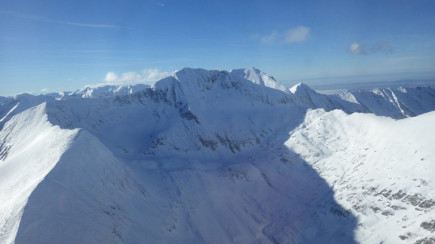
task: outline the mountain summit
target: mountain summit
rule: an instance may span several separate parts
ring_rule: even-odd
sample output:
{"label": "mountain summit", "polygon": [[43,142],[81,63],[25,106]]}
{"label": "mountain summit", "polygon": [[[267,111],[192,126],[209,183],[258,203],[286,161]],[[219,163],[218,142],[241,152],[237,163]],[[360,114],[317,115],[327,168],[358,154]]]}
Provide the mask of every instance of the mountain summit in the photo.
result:
{"label": "mountain summit", "polygon": [[293,86],[289,89],[290,92],[296,95],[302,94],[315,93],[310,87],[303,83],[299,83]]}

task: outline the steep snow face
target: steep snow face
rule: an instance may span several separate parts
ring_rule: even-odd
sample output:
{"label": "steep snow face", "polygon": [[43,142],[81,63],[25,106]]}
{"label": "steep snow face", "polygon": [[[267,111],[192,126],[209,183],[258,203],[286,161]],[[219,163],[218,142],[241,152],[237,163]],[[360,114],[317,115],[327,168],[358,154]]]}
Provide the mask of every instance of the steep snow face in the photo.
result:
{"label": "steep snow face", "polygon": [[231,70],[230,72],[224,71],[213,70],[211,71],[202,69],[198,69],[184,68],[173,75],[178,81],[188,83],[194,82],[193,85],[198,86],[197,82],[201,83],[208,82],[214,83],[220,76],[230,76],[225,78],[238,82],[243,82],[248,81],[254,84],[258,85],[262,87],[266,87],[279,90],[284,92],[288,92],[285,86],[276,81],[273,77],[259,70],[254,68],[238,69]]}
{"label": "steep snow face", "polygon": [[[170,147],[170,151],[198,151],[205,147],[213,151],[224,148],[239,152],[243,147],[252,148],[276,132],[277,128],[296,126],[299,116],[303,114],[304,110],[294,104],[292,96],[279,90],[254,83],[255,79],[261,79],[261,71],[250,69],[233,71],[229,73],[225,71],[211,71],[191,69],[182,69],[173,76],[156,83],[154,92],[164,97],[165,103],[173,105],[178,108],[178,114],[182,119],[171,128],[159,134],[153,143],[154,147]],[[248,73],[253,82],[245,77]]]}
{"label": "steep snow face", "polygon": [[[260,143],[275,137],[280,128],[295,127],[301,119],[305,110],[287,103],[271,104],[260,99],[256,100],[237,91],[219,92],[210,92],[207,100],[190,103],[180,90],[176,93],[169,90],[148,90],[143,93],[138,93],[133,96],[99,99],[85,99],[60,101],[48,105],[48,112],[50,121],[64,128],[83,128],[90,131],[95,135],[118,156],[132,158],[142,158],[154,153],[185,152],[201,151],[204,149],[208,151],[240,151],[244,148],[249,149],[255,148]],[[180,88],[179,86],[169,86],[170,90]],[[217,97],[210,95],[214,93]]]}
{"label": "steep snow face", "polygon": [[42,104],[12,117],[4,126],[0,133],[0,239],[0,243],[9,243],[13,242],[25,207],[30,194],[51,170],[67,148],[69,143],[75,134],[76,130],[61,130],[59,127],[51,125],[47,120],[47,116],[45,112],[45,104]]}
{"label": "steep snow face", "polygon": [[183,96],[191,103],[201,102],[200,100],[207,100],[215,98],[216,93],[226,93],[235,91],[240,95],[250,96],[252,98],[261,99],[278,100],[285,95],[282,91],[287,92],[284,86],[275,81],[271,76],[252,68],[246,69],[233,70],[229,72],[225,71],[211,70],[185,68],[177,72],[172,76],[157,82],[154,87],[158,91],[164,91],[170,89],[176,96]]}
{"label": "steep snow face", "polygon": [[[142,158],[159,150],[174,152],[201,151],[204,147],[210,151],[221,150],[239,151],[245,147],[250,149],[276,135],[277,128],[296,126],[304,112],[302,108],[293,105],[291,96],[278,90],[256,84],[242,77],[232,75],[224,71],[211,71],[192,69],[183,69],[172,76],[157,82],[154,88],[145,90],[131,95],[89,99],[66,99],[48,105],[49,117],[51,122],[65,128],[85,128],[100,138],[104,144],[114,151],[116,155],[134,158]],[[222,117],[229,121],[222,121]]]}
{"label": "steep snow face", "polygon": [[286,146],[297,153],[323,177],[335,192],[334,197],[342,207],[350,211],[358,218],[358,227],[355,232],[357,241],[363,243],[397,243],[403,240],[410,242],[415,242],[419,240],[434,238],[435,194],[435,157],[433,153],[433,145],[435,145],[435,112],[428,113],[417,117],[397,121],[383,117],[378,117],[368,114],[356,114],[348,115],[338,110],[327,113],[322,110],[314,110],[308,112],[304,122],[291,135],[290,139],[286,142]]}

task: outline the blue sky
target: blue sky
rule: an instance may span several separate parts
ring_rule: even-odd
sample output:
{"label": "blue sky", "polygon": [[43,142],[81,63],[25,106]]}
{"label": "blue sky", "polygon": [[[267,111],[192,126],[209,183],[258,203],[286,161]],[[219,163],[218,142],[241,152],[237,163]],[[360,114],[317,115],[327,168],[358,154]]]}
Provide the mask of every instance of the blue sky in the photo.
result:
{"label": "blue sky", "polygon": [[84,1],[78,0],[50,1],[34,0],[0,1],[0,95],[11,95],[21,92],[36,92],[73,90],[89,84],[135,82],[150,82],[183,67],[194,67],[229,70],[235,68],[256,67],[272,75],[281,82],[290,84],[302,81],[308,84],[406,79],[435,79],[435,1],[431,0],[290,1],[286,0],[213,1],[203,0],[142,0]]}

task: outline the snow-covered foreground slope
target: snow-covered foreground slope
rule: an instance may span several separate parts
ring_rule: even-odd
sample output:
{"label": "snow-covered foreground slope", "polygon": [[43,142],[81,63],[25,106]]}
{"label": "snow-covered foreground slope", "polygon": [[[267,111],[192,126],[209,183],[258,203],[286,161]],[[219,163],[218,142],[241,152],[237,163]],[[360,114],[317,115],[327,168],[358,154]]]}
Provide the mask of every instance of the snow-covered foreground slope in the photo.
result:
{"label": "snow-covered foreground slope", "polygon": [[19,225],[22,214],[30,195],[37,186],[52,169],[67,148],[69,143],[77,132],[74,130],[62,130],[57,126],[53,126],[48,122],[44,104],[25,111],[15,116],[7,122],[0,132],[0,231],[0,243],[8,243],[13,241]]}
{"label": "snow-covered foreground slope", "polygon": [[32,194],[25,209],[16,239],[17,243],[170,243],[178,242],[185,243],[248,243],[257,242],[268,243],[279,242],[306,243],[321,242],[325,238],[331,241],[353,243],[353,229],[356,223],[332,198],[328,187],[315,171],[300,162],[285,163],[267,153],[258,153],[253,159],[246,155],[240,155],[230,161],[212,161],[208,159],[191,161],[185,158],[156,158],[152,161],[145,161],[129,163],[119,161],[100,143],[93,136],[81,131],[70,148]]}
{"label": "snow-covered foreground slope", "polygon": [[435,109],[435,92],[431,87],[410,89],[355,92],[328,96],[319,94],[304,84],[299,84],[288,90],[267,74],[252,68],[227,72],[186,68],[156,83],[154,87],[137,86],[85,88],[72,93],[35,97],[24,95],[0,100],[0,199],[8,204],[0,204],[0,242],[33,243],[352,243],[356,241],[366,243],[410,243],[430,237],[433,226],[434,192],[432,187],[434,167],[430,148],[433,143],[433,113],[397,121],[384,117],[353,112],[375,113],[396,118],[414,116]]}
{"label": "snow-covered foreground slope", "polygon": [[358,227],[355,233],[356,241],[363,243],[400,243],[405,240],[413,242],[426,239],[430,243],[435,242],[435,200],[435,157],[434,153],[435,137],[435,111],[420,116],[396,121],[385,117],[378,117],[368,114],[356,114],[348,115],[338,110],[329,113],[322,110],[308,111],[304,122],[294,130],[286,144],[291,150],[297,153],[325,179],[334,191],[334,198],[342,206],[358,218]]}

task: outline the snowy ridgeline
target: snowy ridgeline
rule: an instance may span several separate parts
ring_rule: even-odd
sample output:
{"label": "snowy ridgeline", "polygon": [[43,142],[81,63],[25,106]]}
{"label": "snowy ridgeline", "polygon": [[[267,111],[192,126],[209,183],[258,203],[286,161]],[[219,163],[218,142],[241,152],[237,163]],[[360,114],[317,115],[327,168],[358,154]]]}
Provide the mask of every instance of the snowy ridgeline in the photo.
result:
{"label": "snowy ridgeline", "polygon": [[435,98],[435,90],[431,87],[364,90],[328,95],[319,94],[302,83],[287,89],[272,77],[255,68],[229,71],[211,71],[199,69],[184,69],[150,87],[144,85],[89,87],[70,93],[34,96],[26,94],[0,99],[0,243],[254,243],[435,243],[435,158],[432,151],[435,139]]}

